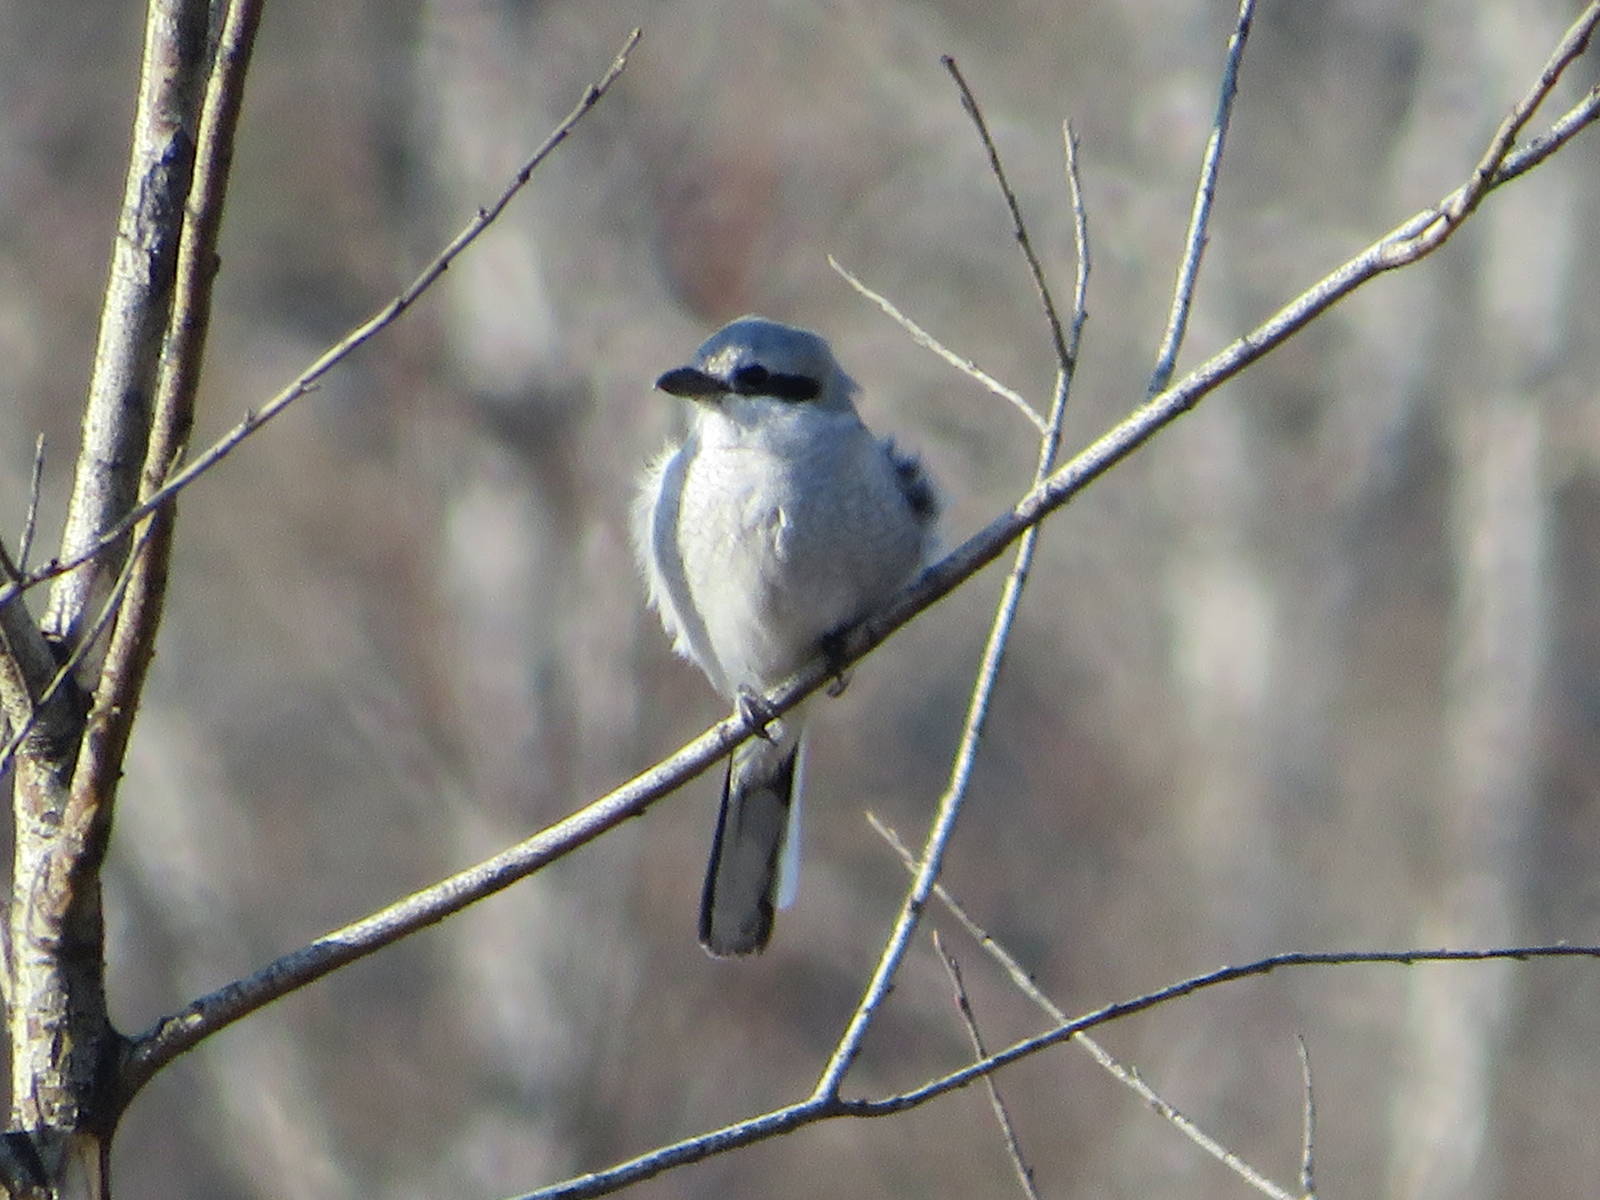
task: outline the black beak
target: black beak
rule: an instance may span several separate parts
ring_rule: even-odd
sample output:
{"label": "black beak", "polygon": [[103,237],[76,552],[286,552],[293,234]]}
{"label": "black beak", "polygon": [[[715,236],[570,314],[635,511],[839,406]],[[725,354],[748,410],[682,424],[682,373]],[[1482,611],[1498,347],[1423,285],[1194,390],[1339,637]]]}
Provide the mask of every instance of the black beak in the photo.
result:
{"label": "black beak", "polygon": [[679,367],[662,374],[657,380],[655,385],[658,389],[676,396],[692,399],[704,399],[726,395],[730,389],[726,383],[694,367]]}

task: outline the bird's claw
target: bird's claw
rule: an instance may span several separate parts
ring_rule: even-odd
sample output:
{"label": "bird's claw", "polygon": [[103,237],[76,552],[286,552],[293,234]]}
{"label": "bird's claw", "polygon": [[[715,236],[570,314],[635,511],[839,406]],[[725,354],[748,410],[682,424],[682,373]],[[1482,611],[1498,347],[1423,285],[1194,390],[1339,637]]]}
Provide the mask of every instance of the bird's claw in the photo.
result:
{"label": "bird's claw", "polygon": [[843,694],[849,684],[851,676],[845,661],[845,646],[850,629],[848,625],[825,635],[821,640],[819,649],[824,661],[833,677],[825,689],[829,698],[836,698]]}
{"label": "bird's claw", "polygon": [[769,743],[775,739],[767,726],[778,718],[773,708],[763,696],[747,686],[741,685],[737,695],[737,712],[753,735]]}

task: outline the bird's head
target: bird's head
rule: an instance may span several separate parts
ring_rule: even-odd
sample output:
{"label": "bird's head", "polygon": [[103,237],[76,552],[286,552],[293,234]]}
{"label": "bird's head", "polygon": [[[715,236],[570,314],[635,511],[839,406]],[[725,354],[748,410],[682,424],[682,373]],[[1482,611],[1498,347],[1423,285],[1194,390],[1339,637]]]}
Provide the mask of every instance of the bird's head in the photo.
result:
{"label": "bird's head", "polygon": [[722,407],[737,397],[760,398],[786,405],[807,405],[826,410],[849,411],[855,383],[841,370],[826,340],[813,332],[753,316],[744,316],[719,329],[699,347],[692,364],[665,372],[655,383],[660,390],[707,406]]}

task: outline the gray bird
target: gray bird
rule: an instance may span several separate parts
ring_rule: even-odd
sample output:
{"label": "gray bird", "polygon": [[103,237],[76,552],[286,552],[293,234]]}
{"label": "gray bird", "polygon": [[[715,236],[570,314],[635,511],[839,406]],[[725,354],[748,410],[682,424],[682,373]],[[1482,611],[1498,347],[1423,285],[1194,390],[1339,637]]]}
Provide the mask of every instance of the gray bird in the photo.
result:
{"label": "gray bird", "polygon": [[[840,633],[888,600],[928,559],[934,550],[938,497],[917,461],[865,429],[852,402],[857,385],[839,367],[826,340],[811,332],[748,315],[722,328],[700,346],[692,364],[668,371],[655,382],[660,390],[693,401],[691,429],[682,443],[669,447],[646,471],[634,511],[634,542],[649,594],[678,652],[698,665],[718,692],[746,712],[760,713],[758,696],[793,674]],[[796,884],[804,739],[799,707],[738,748],[729,760],[700,912],[699,940],[714,957],[762,950],[771,936],[774,909],[789,904]]]}

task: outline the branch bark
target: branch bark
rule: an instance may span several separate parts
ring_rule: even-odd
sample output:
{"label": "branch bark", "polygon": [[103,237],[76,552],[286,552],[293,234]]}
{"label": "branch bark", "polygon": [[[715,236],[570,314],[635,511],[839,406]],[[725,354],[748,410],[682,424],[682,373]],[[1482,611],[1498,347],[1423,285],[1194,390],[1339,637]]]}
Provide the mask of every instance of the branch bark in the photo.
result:
{"label": "branch bark", "polygon": [[[46,1179],[52,1194],[107,1195],[106,1150],[119,1113],[114,1086],[124,1041],[111,1027],[106,1011],[100,875],[122,761],[159,623],[173,515],[169,507],[153,517],[131,559],[122,538],[56,581],[42,633],[16,593],[2,597],[7,715],[20,732],[15,786],[13,891],[8,919],[8,1030],[12,1063],[10,1148],[0,1167],[12,1194],[26,1194]],[[215,246],[249,46],[259,11],[257,0],[239,0],[230,7],[220,58],[211,46],[211,6],[203,0],[159,0],[150,7],[130,165],[61,556],[74,557],[120,522],[139,496],[159,488],[188,435],[208,316]],[[73,674],[94,675],[97,641],[107,625],[114,629],[88,705]],[[201,86],[211,63],[217,66],[201,121]]]}
{"label": "branch bark", "polygon": [[[57,664],[82,634],[84,622],[119,573],[125,545],[57,581],[41,635],[16,597],[5,596],[7,711],[12,723],[34,722],[16,761],[13,886],[8,921],[12,1142],[25,1137],[45,1176],[58,1186],[75,1164],[84,1164],[82,1188],[91,1196],[103,1191],[103,1156],[113,1118],[106,1089],[120,1045],[106,1015],[99,873],[110,809],[68,822],[74,807],[71,779],[80,757],[86,715],[80,693],[69,684],[36,713],[30,698],[43,696]],[[162,339],[171,309],[179,244],[193,164],[199,90],[206,62],[209,5],[202,0],[161,0],[150,7],[130,163],[64,542],[65,553],[98,537],[133,503],[150,430],[151,404]],[[5,1180],[14,1193],[24,1194],[33,1183],[27,1176]]]}
{"label": "branch bark", "polygon": [[[201,93],[206,71],[210,5],[203,0],[153,0],[149,8],[140,88],[122,210],[113,251],[72,494],[62,544],[62,557],[72,557],[118,522],[135,501],[150,428],[157,369],[174,292],[185,205],[192,177]],[[52,637],[70,644],[98,589],[103,595],[120,567],[120,555],[110,546],[105,554],[58,579],[52,589],[46,625]]]}
{"label": "branch bark", "polygon": [[[232,0],[224,20],[201,110],[193,175],[179,244],[171,316],[163,333],[151,420],[139,481],[140,501],[159,490],[183,453],[192,427],[217,263],[216,252],[246,74],[261,13],[261,0]],[[112,801],[162,617],[176,509],[170,504],[153,513],[137,531],[143,551],[132,564],[125,600],[117,615],[87,721],[83,753],[75,770],[63,831],[89,845],[102,843],[109,827]]]}

